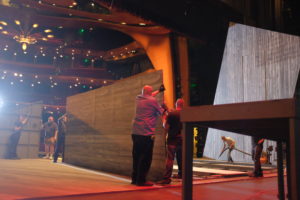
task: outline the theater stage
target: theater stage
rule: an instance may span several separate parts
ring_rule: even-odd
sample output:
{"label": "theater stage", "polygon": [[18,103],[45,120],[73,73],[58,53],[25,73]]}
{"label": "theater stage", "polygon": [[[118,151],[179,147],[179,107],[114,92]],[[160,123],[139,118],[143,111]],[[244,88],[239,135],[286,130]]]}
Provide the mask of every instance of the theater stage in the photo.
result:
{"label": "theater stage", "polygon": [[[125,200],[135,200],[133,199],[146,200],[160,199],[167,200],[177,200],[181,199],[181,181],[172,182],[172,184],[167,186],[139,187],[131,185],[129,177],[124,177],[112,174],[104,173],[99,172],[62,164],[53,164],[50,160],[36,159],[6,160],[0,158],[0,168],[1,172],[0,179],[0,199],[6,200],[13,199],[81,199],[103,199],[107,200],[111,199],[116,200],[120,199]],[[276,199],[277,191],[277,177],[273,173],[268,173],[265,177],[256,179],[243,176],[242,177],[222,178],[195,179],[194,184],[194,199],[203,199],[207,200],[212,199],[248,199],[257,199],[267,200]]]}

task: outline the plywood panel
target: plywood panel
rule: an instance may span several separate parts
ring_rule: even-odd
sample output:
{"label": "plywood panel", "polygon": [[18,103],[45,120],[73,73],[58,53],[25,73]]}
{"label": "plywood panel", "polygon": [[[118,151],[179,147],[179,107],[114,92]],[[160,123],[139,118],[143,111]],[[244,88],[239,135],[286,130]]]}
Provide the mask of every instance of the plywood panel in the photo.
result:
{"label": "plywood panel", "polygon": [[[220,104],[266,100],[277,99],[291,98],[294,94],[300,66],[300,38],[295,36],[280,33],[238,24],[232,24],[229,29],[219,78],[215,97],[214,104]],[[219,131],[220,130],[209,129],[206,143],[204,151],[204,156],[217,159],[223,146],[221,138],[222,135],[229,136],[236,140],[238,148],[249,153],[251,152],[251,138],[248,136],[244,136],[229,132]],[[232,153],[234,161],[243,161],[252,162],[251,157],[237,152]],[[275,145],[273,141],[266,141],[264,146]],[[275,154],[273,151],[272,161],[275,165]],[[226,154],[219,159],[226,160]]]}
{"label": "plywood panel", "polygon": [[[135,99],[136,95],[140,94],[143,86],[147,84],[152,86],[157,90],[162,83],[162,71],[148,71],[148,72],[132,77],[118,81],[111,85],[95,90],[70,97],[67,100],[67,111],[70,115],[66,139],[65,156],[65,162],[86,167],[130,176],[132,165],[132,160],[131,156],[132,146],[131,136],[132,122],[135,111]],[[162,122],[158,119],[152,166],[150,172],[149,177],[154,180],[161,178],[165,165],[165,139],[162,134]],[[162,102],[162,94],[158,94],[157,98]]]}
{"label": "plywood panel", "polygon": [[18,119],[19,114],[28,114],[29,118],[28,123],[24,126],[17,148],[17,153],[20,158],[38,158],[39,140],[39,136],[41,125],[41,121],[42,103],[31,103],[33,104],[14,106],[16,107],[10,107],[8,108],[4,107],[0,115],[0,158],[3,158],[5,155],[9,138],[12,132],[14,126],[14,122]]}

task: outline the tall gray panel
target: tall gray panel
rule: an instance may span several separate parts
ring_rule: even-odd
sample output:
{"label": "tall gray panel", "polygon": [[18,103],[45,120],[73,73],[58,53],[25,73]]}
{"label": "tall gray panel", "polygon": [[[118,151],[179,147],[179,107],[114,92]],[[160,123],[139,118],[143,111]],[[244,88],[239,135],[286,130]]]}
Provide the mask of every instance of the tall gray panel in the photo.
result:
{"label": "tall gray panel", "polygon": [[[300,38],[295,36],[270,31],[239,24],[232,24],[229,28],[220,74],[215,97],[214,104],[220,104],[244,102],[278,99],[292,98],[294,93],[300,66]],[[213,129],[209,129],[204,151],[204,156],[217,159],[223,146],[221,135],[232,137],[236,140],[238,148],[246,152],[251,152],[251,137]],[[250,162],[252,158],[239,152],[233,152],[233,158],[235,161]],[[264,146],[275,145],[274,141],[266,141]],[[275,156],[274,152],[270,162],[274,162]],[[226,160],[226,154],[219,159]]]}

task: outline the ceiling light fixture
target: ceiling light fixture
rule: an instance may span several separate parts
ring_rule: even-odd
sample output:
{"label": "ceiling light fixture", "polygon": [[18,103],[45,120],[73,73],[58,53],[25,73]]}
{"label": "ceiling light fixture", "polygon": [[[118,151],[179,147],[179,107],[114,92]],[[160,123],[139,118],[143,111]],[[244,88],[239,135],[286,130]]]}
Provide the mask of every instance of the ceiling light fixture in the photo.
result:
{"label": "ceiling light fixture", "polygon": [[[37,37],[32,34],[33,30],[35,30],[40,26],[36,23],[35,23],[28,27],[22,24],[23,23],[19,20],[14,20],[15,24],[18,26],[19,30],[18,32],[18,30],[15,32],[10,33],[10,35],[13,35],[13,39],[20,43],[21,43],[23,51],[25,52],[29,44],[30,45],[37,43],[38,40],[42,40],[46,41],[49,40],[45,37]],[[4,21],[0,21],[0,24],[4,26],[6,26],[9,24]],[[43,31],[46,33],[53,32],[49,29],[47,29]],[[3,34],[9,35],[7,31],[2,31],[2,35]],[[51,35],[47,35],[48,38],[52,38],[55,36]],[[37,32],[36,30],[35,33]]]}
{"label": "ceiling light fixture", "polygon": [[4,21],[0,21],[0,24],[5,26],[9,25]]}

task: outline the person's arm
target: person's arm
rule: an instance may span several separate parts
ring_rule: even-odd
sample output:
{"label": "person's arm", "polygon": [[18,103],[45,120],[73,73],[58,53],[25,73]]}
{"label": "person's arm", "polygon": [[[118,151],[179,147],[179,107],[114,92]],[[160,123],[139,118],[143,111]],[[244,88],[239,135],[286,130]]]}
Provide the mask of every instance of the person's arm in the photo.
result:
{"label": "person's arm", "polygon": [[152,92],[152,96],[155,97],[159,92],[159,90],[155,90],[157,91]]}
{"label": "person's arm", "polygon": [[22,127],[20,126],[14,126],[14,131],[18,131],[21,130]]}
{"label": "person's arm", "polygon": [[58,126],[56,125],[54,136],[54,140],[57,141],[58,135]]}
{"label": "person's arm", "polygon": [[24,126],[28,121],[28,117],[27,117],[21,122]]}
{"label": "person's arm", "polygon": [[22,124],[23,126],[22,122],[18,122],[20,121],[16,122],[15,121],[13,130],[16,131],[20,131],[22,128]]}
{"label": "person's arm", "polygon": [[170,126],[168,122],[166,121],[164,128],[164,132],[166,137],[167,137],[169,130]]}
{"label": "person's arm", "polygon": [[223,139],[223,151],[226,147],[226,143]]}
{"label": "person's arm", "polygon": [[162,106],[164,105],[160,105],[158,101],[155,99],[153,99],[152,104],[154,111],[156,116],[160,116],[160,115],[164,114],[164,110],[165,110]]}
{"label": "person's arm", "polygon": [[55,141],[57,141],[58,135],[58,131],[56,129],[54,136]]}
{"label": "person's arm", "polygon": [[153,92],[152,93],[153,98],[154,97],[159,93],[164,91],[165,89],[164,85],[162,84],[159,89]]}
{"label": "person's arm", "polygon": [[169,111],[169,110],[166,104],[164,103],[162,103],[161,108],[163,109],[162,114],[162,115],[166,117]]}

